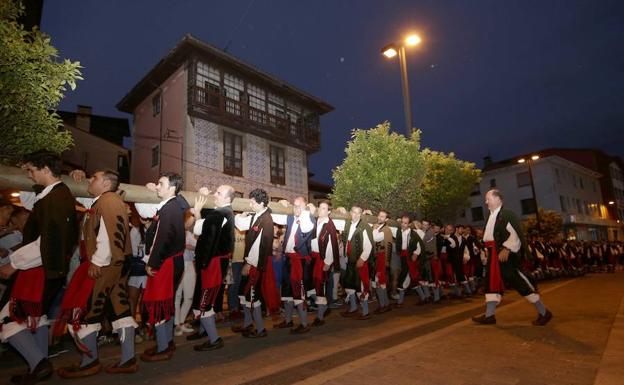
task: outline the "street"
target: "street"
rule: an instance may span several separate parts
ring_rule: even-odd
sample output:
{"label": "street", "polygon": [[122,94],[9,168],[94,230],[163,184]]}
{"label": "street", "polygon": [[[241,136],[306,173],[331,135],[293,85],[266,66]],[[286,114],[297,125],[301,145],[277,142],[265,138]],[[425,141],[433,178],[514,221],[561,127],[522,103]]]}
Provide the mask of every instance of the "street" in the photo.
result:
{"label": "street", "polygon": [[[535,316],[535,309],[515,293],[507,294],[497,312],[497,326],[474,325],[469,317],[482,312],[482,296],[466,300],[446,301],[444,305],[414,306],[415,295],[409,296],[406,307],[363,321],[344,319],[334,309],[324,325],[302,336],[291,335],[287,330],[272,330],[268,321],[269,337],[257,340],[248,340],[233,334],[225,324],[219,330],[225,341],[225,348],[214,352],[198,353],[192,350],[193,343],[177,337],[177,351],[171,361],[158,364],[140,363],[139,373],[125,376],[112,376],[104,373],[70,383],[95,385],[121,381],[125,384],[157,383],[162,384],[357,384],[382,380],[387,384],[613,384],[618,384],[624,374],[621,364],[624,342],[624,278],[624,273],[598,274],[574,279],[542,283],[540,287],[544,301],[555,316],[548,326],[538,327],[530,325]],[[0,377],[6,380],[21,364],[17,355],[5,354],[1,364]],[[101,350],[101,360],[105,365],[117,359],[118,346],[107,346]],[[79,359],[74,351],[52,360],[56,368]],[[67,383],[54,376],[48,383],[53,384]],[[136,345],[138,354],[152,342]]]}

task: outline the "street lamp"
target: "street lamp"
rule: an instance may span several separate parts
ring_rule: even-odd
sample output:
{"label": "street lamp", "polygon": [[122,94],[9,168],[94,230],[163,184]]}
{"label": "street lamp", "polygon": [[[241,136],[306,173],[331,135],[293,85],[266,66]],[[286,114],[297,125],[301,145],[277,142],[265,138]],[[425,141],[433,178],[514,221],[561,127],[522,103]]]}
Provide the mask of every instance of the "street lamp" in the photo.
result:
{"label": "street lamp", "polygon": [[537,228],[539,232],[541,229],[541,220],[539,214],[539,207],[537,203],[537,199],[535,189],[533,176],[532,171],[532,163],[539,159],[539,155],[532,155],[531,157],[526,159],[524,158],[518,159],[517,163],[522,164],[527,163],[529,171],[529,175],[530,183],[532,191],[533,198],[536,210],[536,216]]}
{"label": "street lamp", "polygon": [[392,58],[398,55],[399,56],[404,104],[404,111],[407,128],[407,134],[410,135],[413,129],[412,121],[411,104],[409,92],[406,58],[405,46],[415,46],[421,44],[421,38],[415,34],[407,36],[402,44],[389,44],[382,48],[381,53],[388,58]]}

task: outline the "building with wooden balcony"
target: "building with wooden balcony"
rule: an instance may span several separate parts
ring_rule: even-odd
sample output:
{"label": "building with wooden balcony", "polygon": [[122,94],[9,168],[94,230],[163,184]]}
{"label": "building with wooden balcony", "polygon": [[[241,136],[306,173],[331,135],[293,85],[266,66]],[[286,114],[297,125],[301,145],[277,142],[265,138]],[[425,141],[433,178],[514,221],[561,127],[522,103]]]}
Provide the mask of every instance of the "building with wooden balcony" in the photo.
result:
{"label": "building with wooden balcony", "polygon": [[308,155],[320,149],[320,116],[334,109],[329,104],[206,43],[187,34],[117,105],[118,109],[133,115],[133,161],[131,167],[131,182],[137,184],[155,181],[161,172],[170,171],[181,173],[185,180],[185,189],[193,189],[203,186],[214,188],[221,184],[231,184],[240,195],[245,195],[255,188],[260,187],[268,191],[273,200],[292,199],[298,195],[307,196]]}

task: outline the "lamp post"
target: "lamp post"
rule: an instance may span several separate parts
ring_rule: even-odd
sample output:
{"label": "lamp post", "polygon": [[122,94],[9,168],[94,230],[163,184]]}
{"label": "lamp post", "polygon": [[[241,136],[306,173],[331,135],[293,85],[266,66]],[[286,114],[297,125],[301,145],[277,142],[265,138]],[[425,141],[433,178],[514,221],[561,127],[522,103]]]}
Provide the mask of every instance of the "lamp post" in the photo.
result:
{"label": "lamp post", "polygon": [[403,100],[407,134],[410,135],[413,129],[410,94],[409,93],[409,87],[407,69],[405,46],[415,46],[421,43],[421,38],[417,35],[413,34],[404,39],[404,44],[390,44],[381,49],[381,53],[388,58],[392,58],[398,55],[399,59],[402,83]]}
{"label": "lamp post", "polygon": [[533,161],[539,159],[539,155],[533,155],[527,159],[522,158],[517,161],[521,164],[527,163],[529,171],[529,176],[532,193],[533,198],[536,210],[536,216],[537,228],[539,232],[541,229],[541,221],[539,213],[539,207],[537,203],[537,199],[535,189],[533,176],[532,171],[532,165]]}

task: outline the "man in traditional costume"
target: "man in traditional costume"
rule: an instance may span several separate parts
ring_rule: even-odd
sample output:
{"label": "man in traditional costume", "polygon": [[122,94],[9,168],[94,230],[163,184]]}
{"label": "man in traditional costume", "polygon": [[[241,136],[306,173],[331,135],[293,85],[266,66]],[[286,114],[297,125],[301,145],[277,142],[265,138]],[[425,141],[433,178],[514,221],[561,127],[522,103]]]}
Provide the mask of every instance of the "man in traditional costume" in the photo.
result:
{"label": "man in traditional costume", "polygon": [[377,315],[392,310],[387,291],[388,275],[393,248],[393,235],[391,230],[387,223],[388,217],[388,213],[384,210],[380,210],[377,216],[377,221],[372,232],[375,243],[375,260],[373,273],[371,273],[372,278],[372,285],[375,289],[379,303],[379,307],[373,312]]}
{"label": "man in traditional costume", "polygon": [[70,334],[74,337],[82,357],[80,364],[60,368],[57,373],[64,378],[78,378],[97,374],[102,369],[98,359],[97,336],[104,318],[111,322],[113,331],[119,335],[122,354],[118,363],[105,369],[110,373],[134,373],[139,369],[134,354],[134,343],[135,329],[138,325],[131,314],[127,291],[127,284],[130,267],[130,257],[132,253],[129,234],[129,219],[125,203],[116,192],[119,185],[119,176],[113,171],[96,171],[91,178],[87,190],[91,196],[95,197],[85,215],[81,231],[80,247],[82,263],[74,273],[62,300],[60,320],[67,321]]}
{"label": "man in traditional costume", "polygon": [[197,219],[194,228],[194,233],[199,236],[195,250],[196,271],[198,271],[198,281],[195,292],[193,310],[195,316],[199,318],[201,327],[208,335],[209,340],[193,347],[197,351],[205,351],[218,349],[223,347],[223,340],[217,333],[214,308],[218,294],[227,272],[229,263],[234,252],[235,236],[234,214],[231,205],[235,191],[230,185],[220,185],[214,194],[216,209],[202,210],[207,200],[206,194],[200,193],[195,202],[194,214]]}
{"label": "man in traditional costume", "polygon": [[[314,294],[312,281],[312,268],[310,252],[310,240],[313,235],[314,224],[311,219],[309,211],[306,206],[306,198],[297,196],[293,202],[293,215],[272,215],[275,224],[286,226],[282,251],[285,259],[282,272],[281,285],[281,299],[284,303],[285,319],[281,322],[275,325],[275,328],[291,328],[291,332],[295,334],[307,333],[310,329],[307,319],[307,311],[304,307],[305,298]],[[296,308],[300,319],[300,324],[294,329],[292,319],[294,308]]]}
{"label": "man in traditional costume", "polygon": [[552,313],[545,307],[534,285],[519,269],[524,250],[524,237],[519,220],[513,212],[504,208],[501,194],[496,188],[487,192],[485,202],[490,212],[483,238],[485,245],[490,251],[486,268],[485,287],[486,312],[482,315],[473,317],[474,322],[482,324],[496,324],[495,312],[496,307],[500,302],[506,285],[510,286],[536,307],[539,316],[533,321],[533,325],[540,326],[546,325],[552,318]]}
{"label": "man in traditional costume", "polygon": [[332,267],[339,270],[339,255],[338,234],[333,220],[329,218],[330,208],[328,202],[321,202],[316,212],[318,216],[312,233],[311,246],[311,252],[313,271],[313,279],[316,296],[317,316],[311,326],[320,326],[325,323],[324,318],[327,310],[328,304],[326,292],[328,280],[331,276]]}
{"label": "man in traditional costume", "polygon": [[[167,172],[161,175],[155,188],[157,194],[161,201],[156,207],[156,213],[151,224],[146,233],[146,270],[148,277],[143,299],[143,303],[148,315],[148,322],[155,330],[157,345],[152,348],[148,348],[141,356],[142,361],[153,362],[169,360],[176,349],[173,341],[174,317],[174,296],[181,279],[184,269],[183,253],[185,246],[184,214],[188,207],[183,197],[178,195],[183,185],[183,179],[179,174]],[[137,209],[142,216],[141,210],[137,204]]]}
{"label": "man in traditional costume", "polygon": [[[366,320],[370,318],[368,303],[370,288],[370,281],[368,260],[371,255],[373,250],[372,243],[372,228],[361,218],[362,214],[362,208],[353,205],[350,212],[351,220],[336,222],[337,229],[342,231],[344,254],[347,258],[347,264],[346,269],[342,278],[342,285],[345,289],[349,306],[348,310],[340,314],[345,317],[354,317],[359,320]],[[359,316],[357,313],[357,299],[359,299],[362,308],[362,312]]]}
{"label": "man in traditional costume", "polygon": [[[405,298],[405,291],[414,285],[418,284],[419,277],[418,258],[424,251],[424,244],[422,240],[415,231],[410,226],[410,217],[405,215],[401,217],[400,227],[397,232],[396,237],[396,251],[401,259],[401,270],[399,274],[398,283],[399,298],[394,307],[402,308]],[[421,288],[418,294],[421,296],[424,295]]]}
{"label": "man in traditional costume", "polygon": [[268,336],[264,323],[262,311],[263,301],[268,311],[276,311],[279,307],[279,299],[272,268],[273,220],[271,216],[271,210],[268,206],[269,199],[265,189],[254,189],[249,193],[250,204],[253,214],[243,213],[235,216],[235,226],[242,231],[247,231],[245,237],[245,250],[244,254],[245,264],[242,271],[242,277],[239,292],[239,297],[244,310],[244,318],[242,327],[233,327],[233,331],[242,333],[245,338],[259,338]]}
{"label": "man in traditional costume", "polygon": [[35,196],[35,201],[23,232],[23,246],[10,255],[10,263],[0,267],[0,278],[11,278],[9,285],[0,302],[0,337],[3,342],[8,342],[28,362],[29,370],[26,374],[15,376],[10,380],[15,383],[32,384],[49,378],[53,372],[52,364],[48,360],[48,337],[49,331],[47,315],[52,301],[63,287],[69,267],[69,261],[76,245],[78,231],[75,208],[75,201],[69,189],[60,179],[62,163],[58,155],[45,151],[41,151],[26,156],[24,166],[31,180],[44,189]]}

